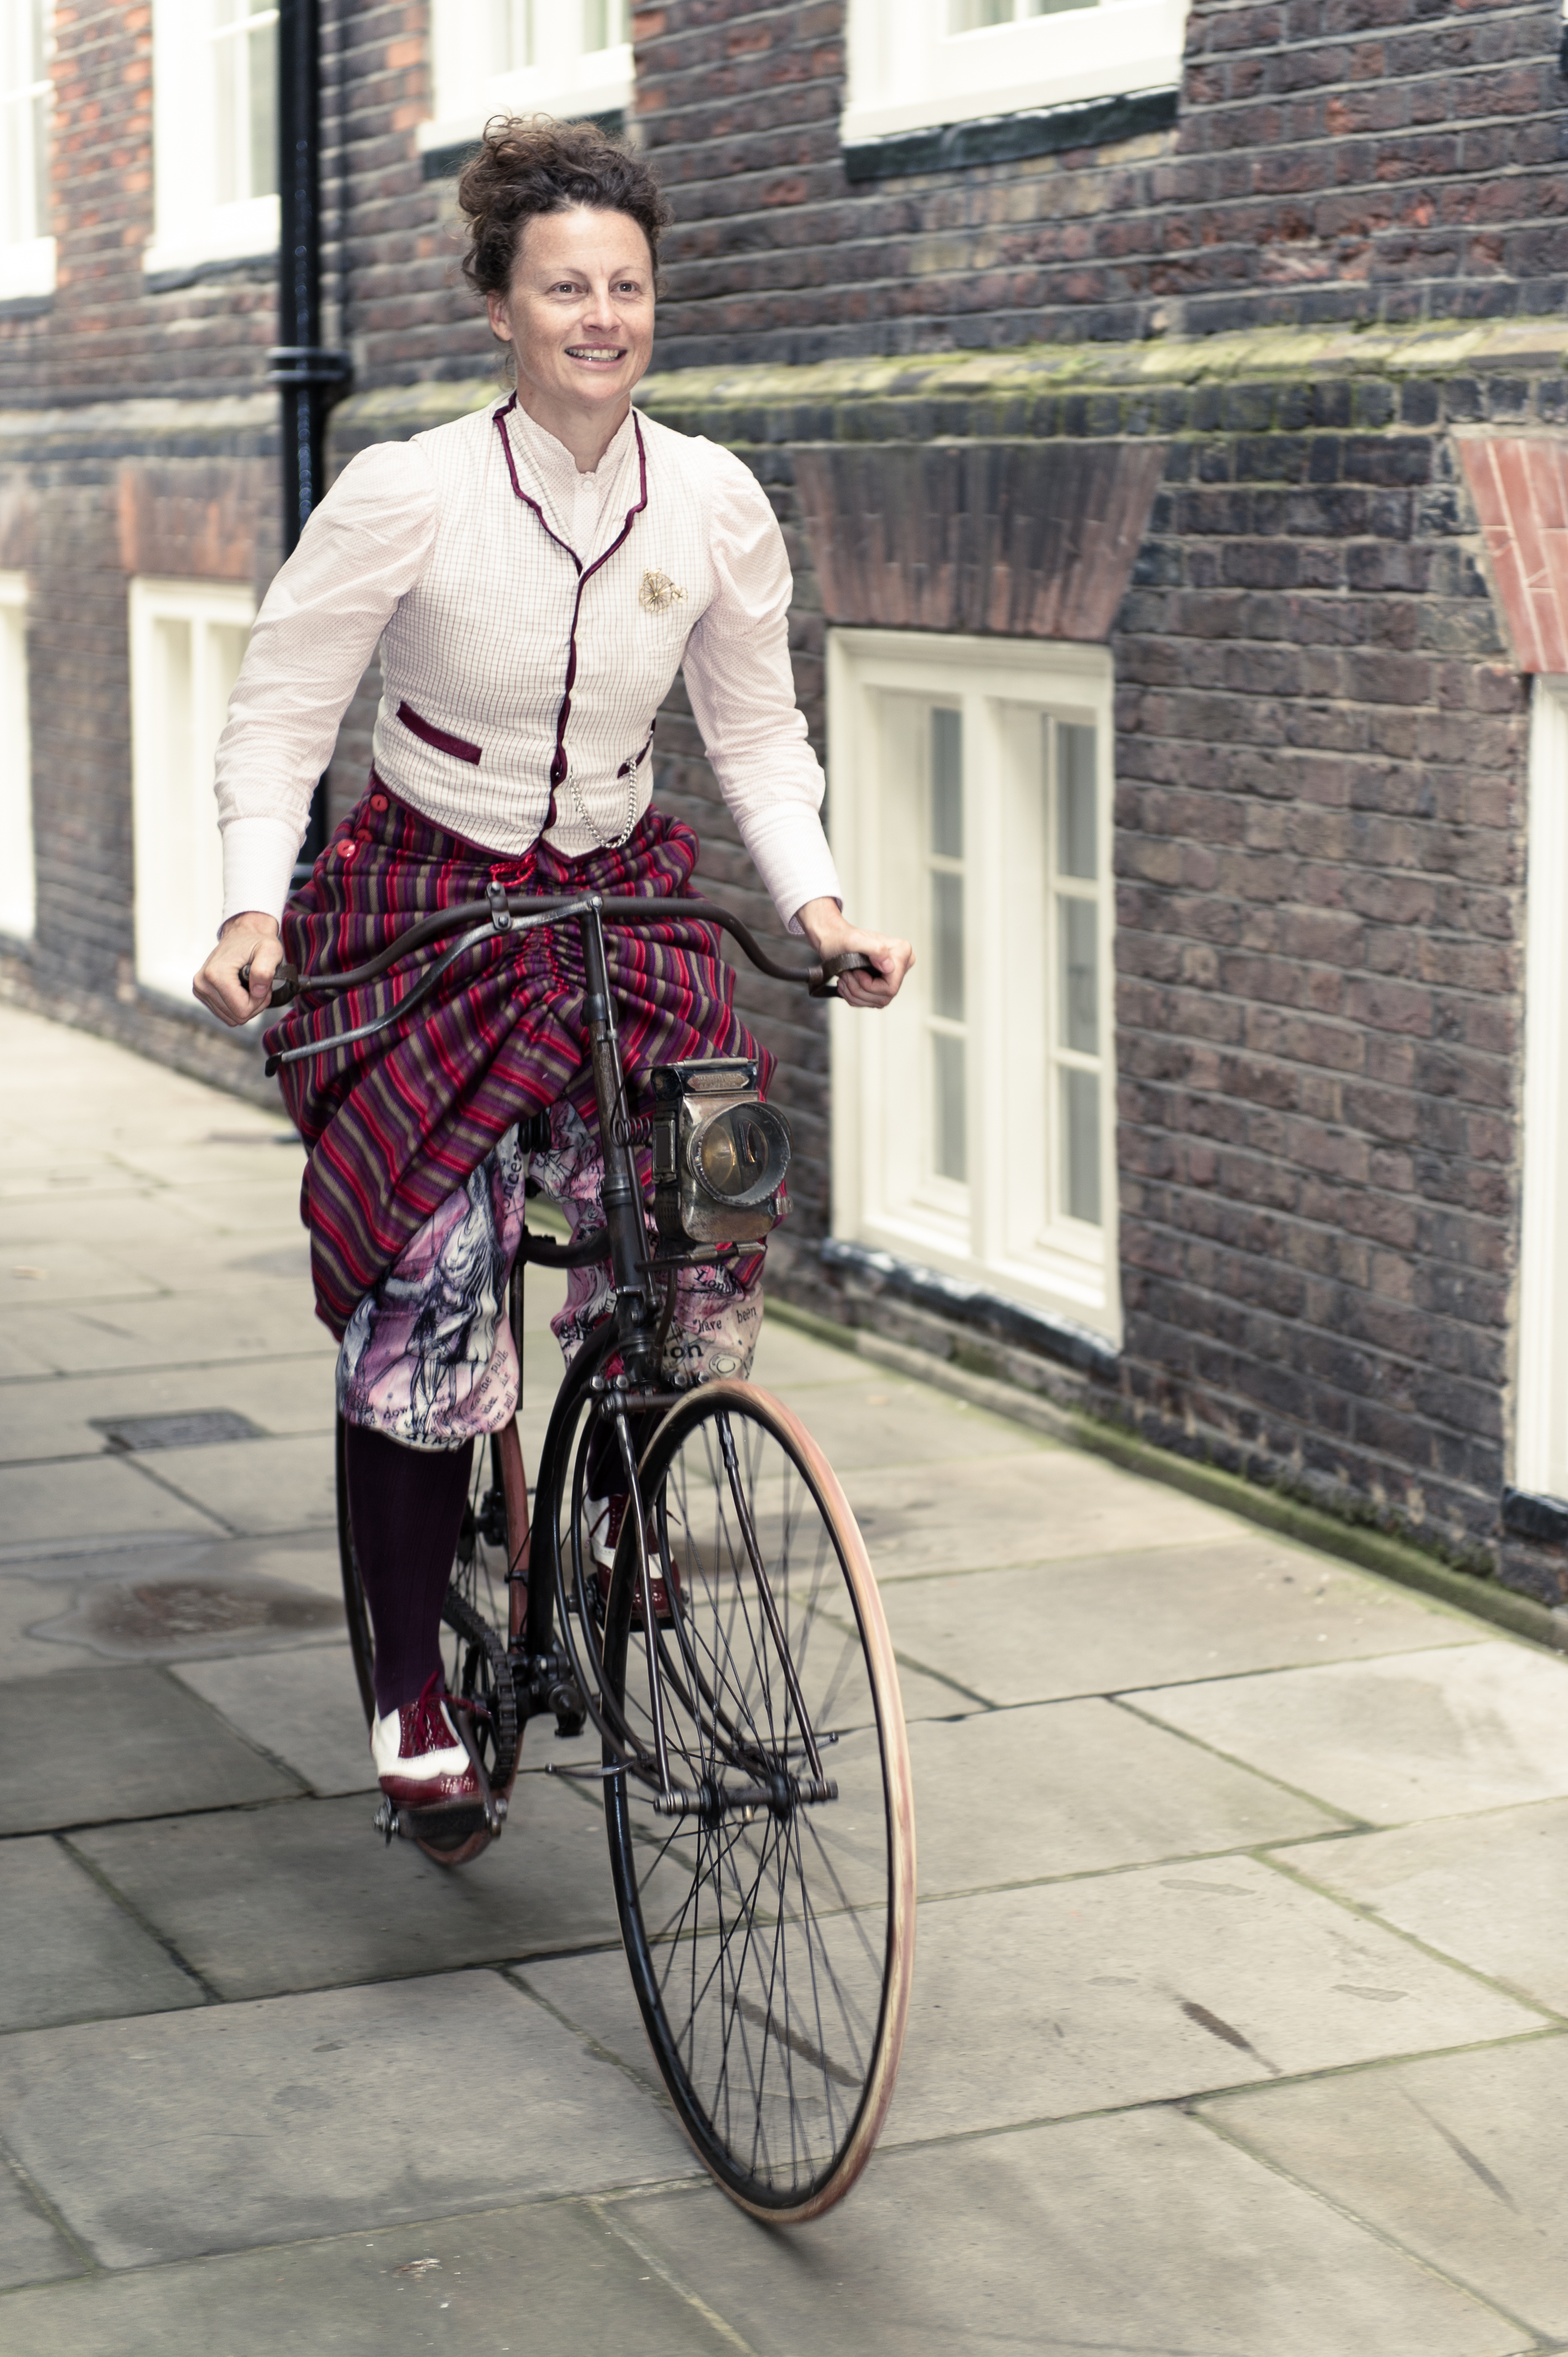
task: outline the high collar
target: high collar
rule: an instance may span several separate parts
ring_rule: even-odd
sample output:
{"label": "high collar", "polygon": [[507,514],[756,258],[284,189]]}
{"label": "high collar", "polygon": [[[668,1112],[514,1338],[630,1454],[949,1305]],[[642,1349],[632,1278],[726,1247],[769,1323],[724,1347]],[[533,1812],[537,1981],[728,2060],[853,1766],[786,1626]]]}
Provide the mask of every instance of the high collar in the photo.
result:
{"label": "high collar", "polygon": [[559,535],[585,559],[596,554],[612,515],[618,530],[627,500],[618,499],[629,466],[636,462],[635,420],[630,410],[592,472],[580,470],[571,451],[526,412],[519,400],[505,414],[503,424],[521,468],[532,479]]}

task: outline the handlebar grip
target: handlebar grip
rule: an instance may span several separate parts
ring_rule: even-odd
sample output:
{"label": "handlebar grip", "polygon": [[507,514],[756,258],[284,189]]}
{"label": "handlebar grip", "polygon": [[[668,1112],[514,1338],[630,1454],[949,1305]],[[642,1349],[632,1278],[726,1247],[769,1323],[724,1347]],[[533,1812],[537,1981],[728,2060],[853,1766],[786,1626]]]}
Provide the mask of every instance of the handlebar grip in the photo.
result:
{"label": "handlebar grip", "polygon": [[835,987],[837,979],[842,974],[864,971],[877,972],[874,960],[863,952],[846,952],[824,960],[815,978],[809,984],[809,994],[815,998],[835,997],[840,995]]}
{"label": "handlebar grip", "polygon": [[[268,1002],[268,1008],[289,1005],[297,995],[299,985],[298,966],[284,962],[274,970]],[[238,980],[242,988],[249,992],[252,972],[252,961],[248,960],[238,971]]]}

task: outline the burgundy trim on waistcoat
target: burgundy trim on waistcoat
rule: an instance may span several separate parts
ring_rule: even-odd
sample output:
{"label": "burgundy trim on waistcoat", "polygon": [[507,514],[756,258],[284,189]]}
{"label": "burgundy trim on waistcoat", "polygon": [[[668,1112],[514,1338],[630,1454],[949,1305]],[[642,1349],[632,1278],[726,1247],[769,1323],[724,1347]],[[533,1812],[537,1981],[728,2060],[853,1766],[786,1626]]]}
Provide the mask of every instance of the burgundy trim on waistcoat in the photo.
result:
{"label": "burgundy trim on waistcoat", "polygon": [[564,742],[577,664],[576,633],[584,590],[591,577],[625,544],[637,516],[645,511],[648,500],[646,450],[635,411],[632,417],[639,469],[639,498],[627,513],[621,531],[608,547],[585,570],[576,554],[550,526],[538,501],[521,490],[504,420],[517,405],[516,391],[493,414],[492,421],[499,435],[511,486],[518,500],[532,511],[550,538],[570,556],[578,573],[577,591],[569,630],[568,658],[563,697],[558,712],[555,747],[549,775],[552,796],[545,829],[555,823],[555,793],[567,776],[568,761]]}
{"label": "burgundy trim on waistcoat", "polygon": [[395,716],[405,727],[434,748],[467,763],[478,764],[482,757],[482,748],[441,728],[413,710],[406,701],[401,701]]}

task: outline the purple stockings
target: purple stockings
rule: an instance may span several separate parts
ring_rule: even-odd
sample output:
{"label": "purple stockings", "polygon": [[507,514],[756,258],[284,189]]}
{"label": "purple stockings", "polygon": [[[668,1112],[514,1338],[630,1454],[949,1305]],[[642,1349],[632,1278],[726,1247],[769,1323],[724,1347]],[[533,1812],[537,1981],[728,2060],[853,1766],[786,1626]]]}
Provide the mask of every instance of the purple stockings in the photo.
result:
{"label": "purple stockings", "polygon": [[438,1643],[442,1605],[450,1575],[472,1466],[473,1442],[439,1452],[413,1448],[371,1428],[349,1424],[346,1430],[348,1487],[356,1555],[374,1632],[377,1711],[382,1717],[416,1699],[431,1675],[440,1668]]}

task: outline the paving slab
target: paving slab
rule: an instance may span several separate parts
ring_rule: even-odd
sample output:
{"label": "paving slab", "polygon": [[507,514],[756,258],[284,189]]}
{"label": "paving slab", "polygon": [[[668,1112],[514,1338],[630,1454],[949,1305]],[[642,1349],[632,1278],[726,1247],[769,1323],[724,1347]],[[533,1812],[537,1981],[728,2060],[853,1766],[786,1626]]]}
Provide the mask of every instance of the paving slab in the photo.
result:
{"label": "paving slab", "polygon": [[225,1808],[294,1794],[297,1786],[221,1724],[204,1705],[157,1669],[135,1667],[69,1672],[0,1684],[0,1834],[135,1818],[186,1808]]}
{"label": "paving slab", "polygon": [[0,1657],[7,1682],[31,1676],[54,1676],[71,1664],[85,1667],[98,1666],[101,1657],[82,1644],[63,1647],[59,1643],[38,1639],[29,1633],[34,1627],[58,1617],[61,1603],[61,1588],[54,1580],[24,1578],[0,1573]]}
{"label": "paving slab", "polygon": [[318,1431],[290,1438],[252,1440],[156,1451],[156,1474],[193,1504],[240,1534],[293,1531],[310,1524],[337,1525],[332,1414],[327,1413]]}
{"label": "paving slab", "polygon": [[768,2234],[707,2190],[630,2199],[606,2209],[732,2323],[757,2357],[949,2357],[958,2351],[1061,2352],[1062,2357],[1501,2357],[1530,2345],[1520,2329],[1305,2192],[1178,2115],[1141,2112],[934,2149],[879,2155],[848,2202],[798,2236]]}
{"label": "paving slab", "polygon": [[364,1793],[240,1813],[154,1820],[78,1835],[75,1843],[111,1883],[226,1998],[242,1998],[451,1969],[619,1940],[601,1813],[553,1778],[520,1774],[504,1837],[479,1859],[456,1872],[435,1864],[410,1844],[385,1845],[373,1827],[374,1803]]}
{"label": "paving slab", "polygon": [[214,1534],[214,1518],[192,1501],[144,1475],[129,1457],[105,1454],[102,1458],[56,1464],[29,1463],[0,1469],[0,1527],[10,1544],[78,1535],[121,1539],[134,1534]]}
{"label": "paving slab", "polygon": [[1322,1888],[1371,1910],[1386,1921],[1538,2003],[1568,2015],[1568,1802],[1552,1802],[1462,1817],[1430,1821],[1390,1831],[1273,1852],[1274,1857]]}
{"label": "paving slab", "polygon": [[594,2055],[548,2012],[496,1973],[465,1973],[142,2018],[131,2028],[103,2023],[23,2033],[0,2042],[0,2094],[11,2151],[102,2266],[124,2267],[501,2206],[543,2193],[574,2193],[689,2176],[697,2166],[674,2123],[611,2063]]}
{"label": "paving slab", "polygon": [[351,1655],[346,1644],[284,1651],[241,1661],[223,1659],[182,1665],[174,1674],[246,1738],[281,1760],[318,1796],[338,1795],[376,1790],[364,1716]]}
{"label": "paving slab", "polygon": [[[885,2137],[897,2143],[1008,2126],[1495,2038],[1522,2035],[1541,2027],[1541,2016],[1240,1855],[925,1903],[919,1910],[911,2014],[900,2076]],[[609,1954],[523,1966],[527,1985],[641,2075],[652,2072],[621,1959]]]}
{"label": "paving slab", "polygon": [[205,2002],[198,1985],[58,1842],[46,1836],[0,1843],[0,2031],[86,2018],[163,2011]]}
{"label": "paving slab", "polygon": [[57,1641],[117,1661],[175,1661],[220,1653],[251,1653],[276,1647],[341,1640],[345,1618],[340,1598],[265,1577],[205,1573],[187,1568],[173,1572],[139,1571],[125,1578],[92,1577],[30,1632],[38,1641]]}
{"label": "paving slab", "polygon": [[[864,1468],[915,1465],[924,1468],[977,1458],[1032,1458],[1054,1447],[1025,1427],[927,1386],[888,1376],[877,1381],[875,1372],[859,1385],[833,1385],[816,1405],[804,1393],[795,1405],[803,1420],[827,1451],[841,1480]],[[854,1481],[844,1480],[853,1499]]]}
{"label": "paving slab", "polygon": [[1096,1698],[977,1714],[958,1721],[915,1723],[911,1735],[921,1895],[1069,1875],[1173,1857],[1244,1848],[1276,1838],[1270,1828],[1288,1824],[1305,1835],[1337,1830],[1342,1819],[1141,1721],[1112,1703]]}
{"label": "paving slab", "polygon": [[69,1302],[110,1300],[153,1294],[160,1289],[157,1282],[134,1271],[112,1253],[77,1239],[52,1242],[34,1258],[16,1247],[0,1251],[0,1316],[17,1308],[33,1309]]}
{"label": "paving slab", "polygon": [[983,1460],[934,1467],[914,1461],[905,1466],[853,1472],[851,1498],[880,1582],[940,1571],[966,1571],[1018,1564],[1043,1564],[1091,1556],[1253,1537],[1235,1518],[1172,1491],[1152,1523],[1148,1485],[1087,1455],[1047,1445],[1030,1457],[1008,1461]]}
{"label": "paving slab", "polygon": [[1467,1813],[1568,1794],[1568,1662],[1517,1643],[1493,1641],[1402,1658],[1348,1663],[1186,1687],[1139,1701],[1150,1714],[1369,1823],[1386,1824]]}
{"label": "paving slab", "polygon": [[118,2275],[9,2300],[4,2310],[7,2357],[125,2357],[126,2351],[156,2351],[159,2357],[402,2357],[404,2352],[441,2347],[521,2356],[577,2345],[589,2317],[596,2347],[649,2357],[733,2357],[735,2341],[693,2301],[671,2286],[591,2202],[542,2201],[526,2206]]}
{"label": "paving slab", "polygon": [[879,1372],[854,1351],[829,1344],[790,1323],[786,1317],[767,1313],[754,1356],[752,1373],[754,1381],[771,1391],[803,1394],[806,1390],[848,1383],[868,1387],[868,1377]]}
{"label": "paving slab", "polygon": [[1436,2268],[1521,2318],[1555,2346],[1568,2338],[1568,2228],[1563,2203],[1563,2120],[1568,2111],[1568,2039],[1558,2037],[1397,2066],[1203,2106],[1204,2114],[1255,2153],[1346,2207]]}
{"label": "paving slab", "polygon": [[270,1361],[264,1369],[235,1365],[231,1369],[174,1368],[81,1376],[56,1376],[47,1383],[13,1385],[0,1394],[0,1463],[65,1455],[95,1458],[110,1453],[108,1441],[93,1421],[121,1415],[145,1415],[224,1409],[245,1415],[264,1433],[277,1436],[332,1431],[335,1416],[334,1372],[332,1361],[314,1352]]}
{"label": "paving slab", "polygon": [[308,1295],[302,1303],[299,1287],[287,1280],[257,1278],[250,1287],[219,1303],[203,1295],[164,1295],[102,1303],[93,1310],[70,1307],[55,1311],[34,1308],[11,1312],[7,1326],[17,1345],[54,1372],[74,1372],[172,1366],[252,1367],[259,1360],[314,1352],[334,1357],[337,1346],[313,1316]]}
{"label": "paving slab", "polygon": [[993,1704],[1015,1704],[1165,1685],[1296,1663],[1477,1643],[1477,1625],[1328,1559],[1253,1533],[1240,1534],[1222,1542],[1128,1552],[1063,1564],[888,1582],[883,1594],[899,1657]]}
{"label": "paving slab", "polygon": [[[13,2287],[48,2283],[81,2273],[84,2262],[33,2199],[13,2168],[0,2159],[0,2290],[9,2292]],[[0,2314],[8,2319],[12,2309],[8,2299]]]}

